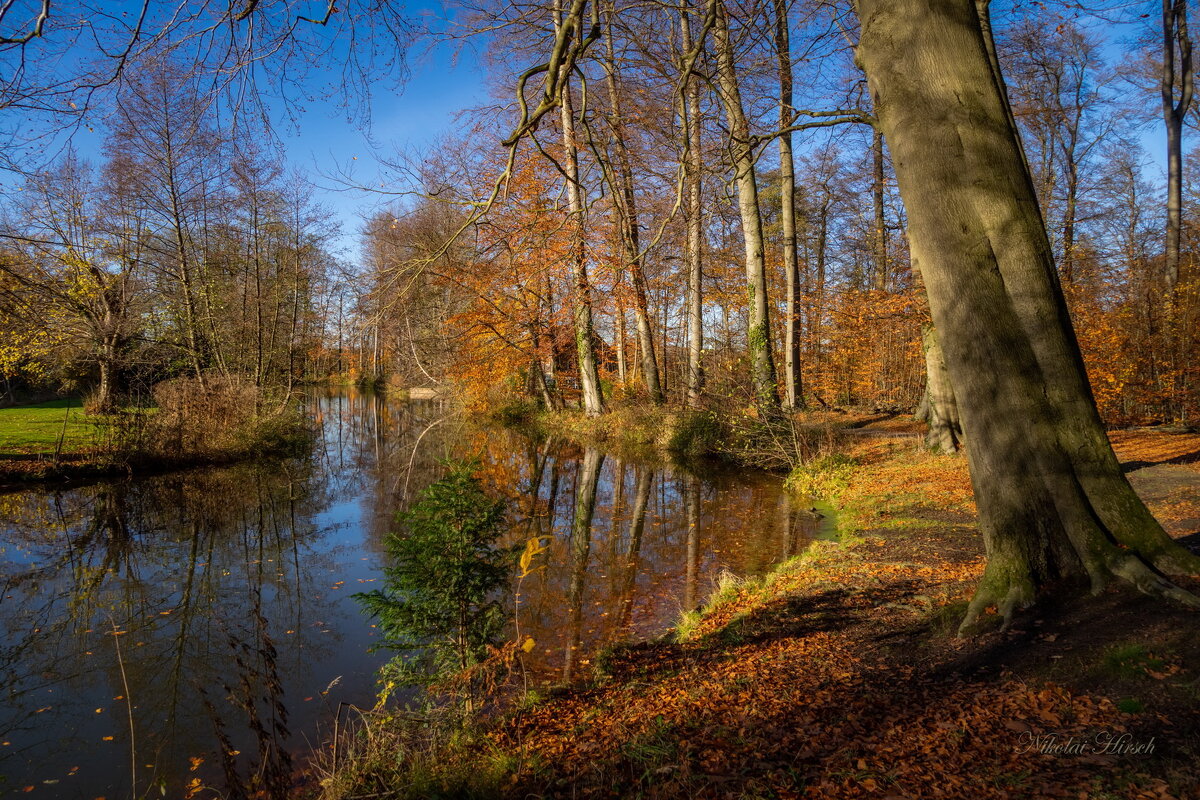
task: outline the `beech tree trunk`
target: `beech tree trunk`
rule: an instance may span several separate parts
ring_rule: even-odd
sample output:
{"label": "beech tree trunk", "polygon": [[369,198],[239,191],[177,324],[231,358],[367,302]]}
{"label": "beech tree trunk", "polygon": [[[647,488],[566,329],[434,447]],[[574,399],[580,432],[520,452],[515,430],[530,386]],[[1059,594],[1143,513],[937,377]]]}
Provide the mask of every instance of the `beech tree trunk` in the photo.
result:
{"label": "beech tree trunk", "polygon": [[763,227],[756,180],[753,145],[738,82],[727,12],[723,0],[715,0],[717,9],[714,33],[717,50],[717,88],[727,119],[744,244],[748,314],[747,337],[752,382],[756,405],[762,415],[771,416],[776,415],[780,407],[777,385],[777,376],[772,356],[765,265]]}
{"label": "beech tree trunk", "polygon": [[937,452],[953,453],[959,450],[962,433],[959,411],[936,331],[932,326],[927,326],[924,331],[923,342],[927,379],[926,393],[923,405],[924,419],[929,426],[925,441],[928,448]]}
{"label": "beech tree trunk", "polygon": [[[567,203],[573,239],[571,253],[573,316],[582,410],[589,416],[600,415],[604,410],[594,346],[594,329],[590,282],[588,278],[584,224],[584,209],[579,177],[578,147],[570,86],[570,75],[562,75],[561,121],[565,154],[563,166],[567,181]],[[563,25],[560,0],[556,0],[554,7],[554,20],[556,28]]]}
{"label": "beech tree trunk", "polygon": [[1200,572],[1200,559],[1170,540],[1124,478],[1096,410],[1068,312],[991,39],[986,1],[958,0],[856,0],[862,30],[856,56],[867,75],[879,123],[892,152],[898,183],[908,214],[910,238],[922,272],[969,447],[968,460],[989,562],[963,624],[964,630],[993,604],[1007,622],[1016,609],[1032,603],[1039,589],[1064,580],[1088,580],[1095,592],[1116,576],[1147,592],[1200,606],[1200,600],[1160,575]]}
{"label": "beech tree trunk", "polygon": [[1166,235],[1164,253],[1164,277],[1168,289],[1173,289],[1179,280],[1182,194],[1182,131],[1185,118],[1192,101],[1194,88],[1194,71],[1192,59],[1192,46],[1187,26],[1188,0],[1162,0],[1163,64],[1161,79],[1161,101],[1167,136],[1167,161],[1168,171]]}
{"label": "beech tree trunk", "polygon": [[[684,77],[686,153],[684,167],[687,197],[686,214],[686,254],[688,269],[687,322],[688,330],[688,359],[686,389],[688,406],[699,407],[704,383],[702,356],[703,352],[703,334],[702,239],[703,235],[702,202],[702,176],[703,164],[701,132],[699,80],[694,74]],[[693,46],[689,14],[691,8],[685,7],[681,13],[681,47],[686,54]]]}
{"label": "beech tree trunk", "polygon": [[[784,380],[785,404],[790,409],[802,408],[804,404],[802,383],[799,299],[799,266],[796,221],[796,195],[794,163],[791,133],[784,133],[779,138],[782,250],[786,286],[785,353],[785,376]],[[774,0],[777,67],[780,90],[780,128],[785,129],[793,123],[793,82],[789,30],[786,0]]]}
{"label": "beech tree trunk", "polygon": [[650,401],[655,404],[662,404],[665,399],[659,376],[659,372],[649,315],[646,283],[640,241],[637,205],[632,165],[625,139],[622,99],[616,79],[616,60],[613,46],[612,18],[615,13],[611,0],[606,7],[608,34],[606,38],[606,64],[609,111],[610,144],[615,157],[605,170],[610,188],[625,262],[634,292],[634,314],[641,358],[640,363],[641,373]]}

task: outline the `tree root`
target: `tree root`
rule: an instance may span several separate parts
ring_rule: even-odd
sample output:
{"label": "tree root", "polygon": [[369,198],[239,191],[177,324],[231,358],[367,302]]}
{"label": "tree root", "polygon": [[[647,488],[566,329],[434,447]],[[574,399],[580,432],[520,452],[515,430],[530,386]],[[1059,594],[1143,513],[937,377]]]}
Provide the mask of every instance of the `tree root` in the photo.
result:
{"label": "tree root", "polygon": [[1200,597],[1184,589],[1156,572],[1141,558],[1131,553],[1123,552],[1109,560],[1109,568],[1114,575],[1131,584],[1141,592],[1149,596],[1175,601],[1187,607],[1200,608]]}
{"label": "tree root", "polygon": [[[1015,611],[1032,605],[1036,592],[1033,581],[1028,573],[1019,569],[992,570],[989,564],[971,601],[966,614],[956,634],[961,637],[968,636],[987,608],[995,606],[1002,622],[1000,631],[1010,628]],[[1107,578],[1117,578],[1127,583],[1148,596],[1172,601],[1191,608],[1200,608],[1200,597],[1176,584],[1157,572],[1153,567],[1135,553],[1115,548],[1103,561],[1104,575],[1091,570],[1093,595],[1098,594],[1108,582]]]}
{"label": "tree root", "polygon": [[1155,554],[1151,561],[1153,567],[1168,575],[1200,575],[1200,555],[1196,555],[1178,543],[1173,542],[1173,546]]}
{"label": "tree root", "polygon": [[1005,570],[1004,574],[996,575],[989,565],[971,601],[965,616],[957,631],[957,636],[964,637],[968,635],[986,609],[994,605],[1002,621],[1000,630],[1006,630],[1010,625],[1016,610],[1027,607],[1033,603],[1036,593],[1032,579],[1027,572]]}

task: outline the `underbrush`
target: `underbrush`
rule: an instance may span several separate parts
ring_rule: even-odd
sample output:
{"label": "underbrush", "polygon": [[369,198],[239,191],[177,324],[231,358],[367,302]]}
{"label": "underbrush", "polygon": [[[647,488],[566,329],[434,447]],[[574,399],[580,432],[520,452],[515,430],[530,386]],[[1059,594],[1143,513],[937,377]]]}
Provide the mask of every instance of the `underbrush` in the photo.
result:
{"label": "underbrush", "polygon": [[419,712],[386,710],[356,711],[351,719],[337,719],[331,741],[315,755],[308,769],[316,785],[310,796],[324,800],[347,800],[351,798],[386,797],[407,800],[451,798],[494,798],[500,794],[502,781],[516,769],[515,758],[492,747],[476,725],[466,724],[457,709],[434,708]]}
{"label": "underbrush", "polygon": [[512,397],[490,408],[487,415],[497,423],[546,435],[562,436],[585,445],[603,445],[608,448],[636,454],[667,453],[683,459],[711,458],[753,469],[784,472],[837,452],[844,442],[839,426],[827,422],[811,423],[790,414],[764,420],[750,413],[639,404],[619,405],[598,416],[589,416],[579,410],[548,410],[530,399]]}
{"label": "underbrush", "polygon": [[229,463],[263,457],[290,457],[302,455],[312,446],[312,428],[303,414],[284,398],[273,397],[260,387],[234,379],[208,378],[203,384],[195,379],[177,379],[160,384],[153,389],[153,402],[144,406],[132,405],[107,414],[78,417],[73,427],[85,430],[73,436],[74,449],[64,450],[61,431],[53,443],[31,442],[42,446],[42,451],[26,453],[24,458],[4,462],[0,480],[23,481],[56,480],[181,467]]}
{"label": "underbrush", "polygon": [[302,414],[283,401],[273,398],[252,383],[226,378],[209,378],[203,383],[195,379],[179,378],[159,384],[153,390],[155,409],[132,409],[106,417],[103,422],[105,438],[100,451],[115,462],[131,465],[165,463],[218,463],[264,456],[288,456],[302,454],[311,441],[311,433]]}

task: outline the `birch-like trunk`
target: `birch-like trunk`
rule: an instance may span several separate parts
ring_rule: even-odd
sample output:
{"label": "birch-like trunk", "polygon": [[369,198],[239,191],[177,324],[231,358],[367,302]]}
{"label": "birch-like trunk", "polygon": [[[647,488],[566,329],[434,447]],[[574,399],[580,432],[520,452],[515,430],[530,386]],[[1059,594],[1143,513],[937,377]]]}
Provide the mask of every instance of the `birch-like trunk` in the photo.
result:
{"label": "birch-like trunk", "polygon": [[[571,253],[573,316],[582,410],[589,416],[600,415],[604,410],[594,346],[594,329],[590,282],[588,277],[583,196],[579,178],[578,143],[575,128],[575,121],[569,74],[563,74],[561,78],[562,92],[560,111],[564,150],[563,166],[567,181],[567,202],[572,236]],[[561,0],[555,0],[553,12],[556,32],[565,24],[562,16]]]}
{"label": "birch-like trunk", "polygon": [[[800,279],[796,219],[796,195],[794,162],[791,133],[784,133],[779,138],[782,252],[786,286],[785,335],[784,357],[785,361],[784,391],[786,408],[800,408],[804,405],[802,385],[799,286]],[[780,94],[779,117],[781,130],[793,124],[793,81],[787,8],[787,0],[774,0],[777,65]]]}
{"label": "birch-like trunk", "polygon": [[[693,73],[684,77],[685,135],[685,162],[683,166],[686,186],[686,218],[687,302],[686,313],[688,337],[688,352],[686,390],[688,406],[699,407],[704,384],[703,361],[703,259],[702,178],[703,162],[701,132],[699,80]],[[681,14],[681,45],[684,52],[690,52],[696,45],[692,38],[689,7],[685,6]]]}
{"label": "birch-like trunk", "polygon": [[641,375],[651,402],[661,405],[664,401],[649,314],[646,280],[640,242],[636,197],[631,159],[625,139],[621,95],[616,78],[616,60],[613,45],[612,28],[613,4],[610,0],[607,7],[606,65],[609,112],[610,145],[615,158],[605,171],[608,176],[625,263],[633,289],[635,328],[639,344]]}
{"label": "birch-like trunk", "polygon": [[723,0],[714,0],[717,4],[714,36],[717,48],[717,68],[716,83],[728,124],[736,190],[744,242],[748,315],[747,336],[753,394],[760,414],[773,417],[780,408],[776,374],[771,345],[762,219],[756,180],[753,144],[739,86],[727,12]]}

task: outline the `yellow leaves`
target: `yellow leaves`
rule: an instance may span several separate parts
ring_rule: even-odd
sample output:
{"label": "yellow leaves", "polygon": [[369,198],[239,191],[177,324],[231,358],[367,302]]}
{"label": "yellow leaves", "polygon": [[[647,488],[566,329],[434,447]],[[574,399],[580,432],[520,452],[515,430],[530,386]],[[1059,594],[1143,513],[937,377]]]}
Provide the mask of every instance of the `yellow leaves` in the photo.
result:
{"label": "yellow leaves", "polygon": [[531,637],[527,637],[525,641],[521,646],[521,649],[527,654],[532,652],[536,645],[535,640]]}
{"label": "yellow leaves", "polygon": [[523,579],[535,571],[544,568],[544,564],[533,568],[533,561],[536,556],[546,551],[549,547],[550,537],[537,536],[528,539],[519,560],[518,579]]}

